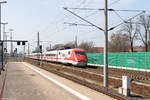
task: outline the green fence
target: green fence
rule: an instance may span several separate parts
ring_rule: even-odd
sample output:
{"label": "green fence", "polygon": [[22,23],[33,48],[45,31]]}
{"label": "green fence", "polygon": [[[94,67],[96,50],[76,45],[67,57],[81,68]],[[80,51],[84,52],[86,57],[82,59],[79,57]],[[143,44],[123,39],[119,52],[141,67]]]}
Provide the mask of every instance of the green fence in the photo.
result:
{"label": "green fence", "polygon": [[[108,56],[109,64],[110,66],[123,67],[130,68],[145,69],[150,69],[150,52],[141,52],[137,53],[109,53]],[[88,63],[91,64],[95,64],[104,65],[104,60],[103,58],[104,54],[102,53],[91,53],[87,55],[88,57]]]}

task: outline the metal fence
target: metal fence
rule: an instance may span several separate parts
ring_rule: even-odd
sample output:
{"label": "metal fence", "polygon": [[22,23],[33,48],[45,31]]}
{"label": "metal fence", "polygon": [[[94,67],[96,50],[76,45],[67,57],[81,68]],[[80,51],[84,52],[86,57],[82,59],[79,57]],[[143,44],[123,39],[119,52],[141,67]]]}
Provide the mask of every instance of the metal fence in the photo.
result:
{"label": "metal fence", "polygon": [[[137,52],[135,53],[110,53],[108,54],[109,66],[114,66],[119,67],[130,68],[143,69],[147,69],[145,70],[149,69],[150,71],[150,52]],[[93,64],[104,65],[104,54],[102,53],[92,53],[87,55],[88,57],[88,64]]]}

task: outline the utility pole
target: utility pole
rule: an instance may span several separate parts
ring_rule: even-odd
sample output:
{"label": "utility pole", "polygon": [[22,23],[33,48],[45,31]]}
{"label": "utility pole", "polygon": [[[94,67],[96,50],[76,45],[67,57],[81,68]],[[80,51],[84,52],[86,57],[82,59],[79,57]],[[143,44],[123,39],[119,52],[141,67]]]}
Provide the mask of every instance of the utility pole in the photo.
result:
{"label": "utility pole", "polygon": [[105,7],[104,11],[105,15],[105,31],[104,29],[105,37],[105,41],[104,54],[104,69],[103,67],[104,75],[104,87],[108,87],[108,0],[105,0]]}
{"label": "utility pole", "polygon": [[[9,23],[1,23],[3,26],[3,40],[6,40],[7,35],[6,34],[5,29],[5,25]],[[6,47],[7,43],[8,42],[3,42],[4,44],[3,43],[3,48],[5,48],[6,50],[7,45]]]}
{"label": "utility pole", "polygon": [[38,48],[37,52],[38,50],[37,57],[38,58],[40,67],[42,66],[42,60],[41,62],[42,57],[42,53],[40,47],[40,35],[38,31],[37,36],[37,48]]}
{"label": "utility pole", "polygon": [[10,30],[10,38],[11,42],[10,49],[10,53],[11,57],[13,53],[13,47],[12,36],[12,32],[15,30],[11,29]]}
{"label": "utility pole", "polygon": [[50,44],[50,51],[52,49],[51,42]]}
{"label": "utility pole", "polygon": [[7,23],[1,23],[3,26],[3,40],[6,40],[6,34],[5,29],[5,25],[9,24]]}
{"label": "utility pole", "polygon": [[147,35],[148,37],[148,32],[146,32],[145,37],[145,52],[148,52],[148,38]]}
{"label": "utility pole", "polygon": [[30,43],[28,41],[28,57],[30,54]]}
{"label": "utility pole", "polygon": [[0,41],[1,39],[1,18],[2,20],[1,11],[1,4],[6,3],[8,3],[6,1],[2,1],[1,3],[0,1]]}
{"label": "utility pole", "polygon": [[[9,36],[6,34],[10,32],[5,32],[5,40],[7,41],[7,38]],[[7,47],[7,42],[6,43],[6,52],[8,52]]]}
{"label": "utility pole", "polygon": [[75,36],[75,47],[77,48],[78,47],[77,40],[77,36]]}
{"label": "utility pole", "polygon": [[[37,34],[37,58],[40,62],[39,58],[40,60],[40,40],[39,31]],[[40,66],[40,63],[39,64]]]}
{"label": "utility pole", "polygon": [[26,54],[26,45],[23,45],[23,48],[24,58]]}
{"label": "utility pole", "polygon": [[38,54],[40,50],[39,49],[40,45],[40,41],[39,32],[37,34],[37,48]]}
{"label": "utility pole", "polygon": [[[8,51],[7,46],[7,41],[6,43],[5,47],[6,45],[6,50],[5,48],[6,52],[6,57],[5,55],[6,59],[6,63],[7,63]],[[8,41],[7,40],[8,35],[6,34],[10,32],[5,32],[5,37],[6,35],[5,40]]]}

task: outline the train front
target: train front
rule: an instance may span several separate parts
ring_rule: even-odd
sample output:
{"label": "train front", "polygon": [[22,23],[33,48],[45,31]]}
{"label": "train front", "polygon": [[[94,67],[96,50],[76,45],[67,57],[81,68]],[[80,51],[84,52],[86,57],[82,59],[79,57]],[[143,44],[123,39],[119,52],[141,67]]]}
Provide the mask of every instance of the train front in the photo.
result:
{"label": "train front", "polygon": [[86,66],[87,64],[87,54],[86,56],[85,50],[81,49],[74,49],[74,52],[77,64],[76,62],[76,66]]}

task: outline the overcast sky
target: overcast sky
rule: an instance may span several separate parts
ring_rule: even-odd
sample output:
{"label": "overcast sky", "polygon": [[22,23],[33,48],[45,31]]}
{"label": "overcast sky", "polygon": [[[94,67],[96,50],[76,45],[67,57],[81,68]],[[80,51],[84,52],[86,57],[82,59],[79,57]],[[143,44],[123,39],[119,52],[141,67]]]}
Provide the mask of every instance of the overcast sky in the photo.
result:
{"label": "overcast sky", "polygon": [[[7,0],[7,4],[3,4],[2,7],[2,22],[6,22],[10,23],[7,25],[6,31],[9,31],[10,28],[14,30],[13,34],[13,38],[21,40],[22,39],[31,41],[31,45],[35,46],[34,42],[37,38],[37,32],[40,32],[40,37],[41,41],[51,41],[52,45],[59,43],[65,43],[71,41],[73,41],[75,36],[77,35],[78,37],[78,41],[79,43],[83,41],[90,41],[94,42],[96,46],[103,46],[104,44],[104,36],[103,32],[93,27],[77,26],[73,26],[65,25],[64,22],[75,22],[85,24],[87,24],[63,9],[63,7],[71,7],[88,8],[92,8],[96,9],[100,8],[104,8],[104,0]],[[113,2],[118,0],[109,0],[109,8],[118,9],[126,9],[147,10],[149,15],[150,6],[149,8],[150,1],[148,0],[121,0],[116,3],[112,4]],[[71,10],[73,11],[97,25],[103,28],[104,28],[104,15],[102,11],[94,10],[90,11],[82,10]],[[114,13],[110,13],[109,16],[109,21],[110,27],[117,24],[121,22],[121,20]],[[138,13],[118,12],[124,19],[127,19],[137,14]],[[48,42],[45,42],[44,45],[49,44]],[[112,32],[108,33],[111,35]]]}

